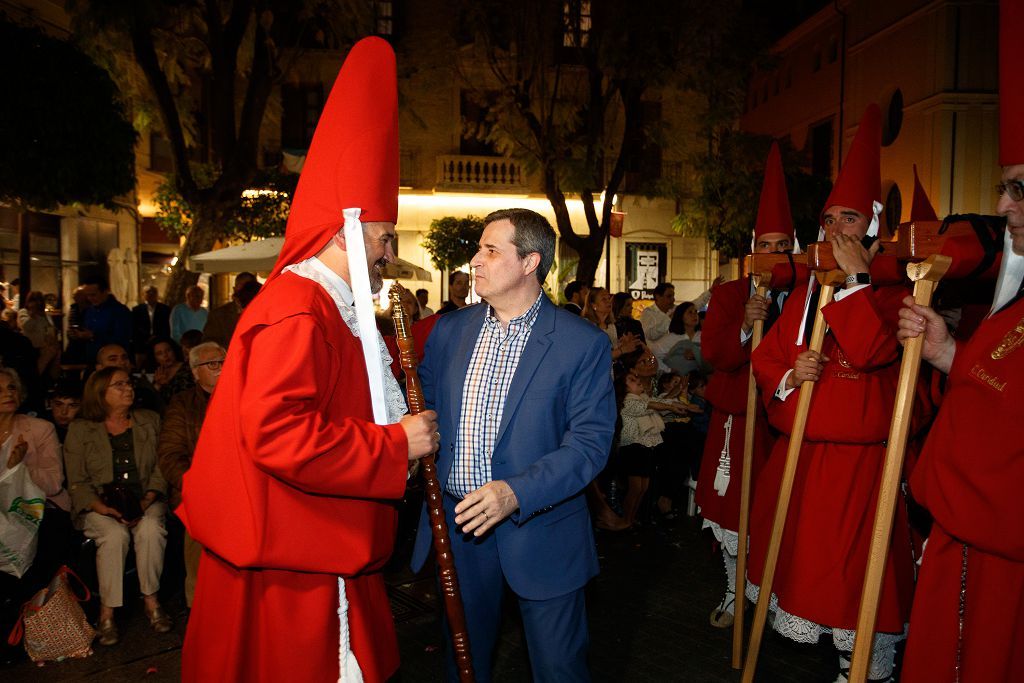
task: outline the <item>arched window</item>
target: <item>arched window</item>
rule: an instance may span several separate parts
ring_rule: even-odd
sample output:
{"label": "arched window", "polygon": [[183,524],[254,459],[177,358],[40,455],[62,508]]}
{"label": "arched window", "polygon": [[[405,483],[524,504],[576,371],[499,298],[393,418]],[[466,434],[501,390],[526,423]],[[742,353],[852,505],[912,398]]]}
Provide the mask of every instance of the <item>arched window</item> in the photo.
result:
{"label": "arched window", "polygon": [[902,210],[902,197],[898,184],[894,182],[889,189],[884,200],[884,206],[882,219],[884,223],[880,230],[880,238],[886,234],[890,237],[894,236],[901,220]]}
{"label": "arched window", "polygon": [[882,146],[889,146],[894,143],[902,127],[904,102],[902,92],[898,87],[892,93],[889,98],[884,114],[882,130]]}

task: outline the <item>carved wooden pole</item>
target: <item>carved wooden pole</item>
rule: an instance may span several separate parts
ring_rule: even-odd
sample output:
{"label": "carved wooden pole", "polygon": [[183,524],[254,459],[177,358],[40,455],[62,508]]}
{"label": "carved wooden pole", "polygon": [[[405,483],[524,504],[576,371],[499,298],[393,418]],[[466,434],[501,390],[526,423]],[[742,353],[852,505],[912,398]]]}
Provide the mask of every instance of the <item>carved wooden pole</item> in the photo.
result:
{"label": "carved wooden pole", "polygon": [[[772,592],[772,586],[801,448],[815,382],[808,380],[801,385],[773,522],[753,624],[750,643],[742,677],[743,683],[752,683]],[[835,287],[846,279],[842,270],[815,271],[820,287],[820,293],[808,350],[820,352],[823,345],[826,327],[822,308],[832,300]]]}
{"label": "carved wooden pole", "polygon": [[[474,677],[467,625],[452,552],[448,528],[443,508],[442,495],[436,470],[435,455],[430,455],[420,460],[434,549],[439,567],[439,581],[459,677],[461,683],[473,683]],[[411,328],[401,303],[401,287],[395,286],[389,291],[401,365],[406,375],[407,398],[410,414],[418,414],[426,408],[416,367],[417,361]]]}
{"label": "carved wooden pole", "polygon": [[[757,391],[752,365],[749,373],[741,483],[740,504],[738,530],[738,546],[734,610],[732,664],[734,669],[742,669],[743,655],[745,600],[745,590],[749,525],[749,512],[752,481],[753,454],[756,419],[758,408]],[[751,273],[751,279],[757,295],[762,297],[766,296],[771,279],[771,273]],[[751,344],[751,355],[761,341],[764,329],[764,320],[755,320],[753,326]]]}
{"label": "carved wooden pole", "polygon": [[[867,566],[864,581],[849,679],[854,683],[864,683],[869,665],[882,584],[898,496],[916,386],[919,374],[924,335],[905,341],[893,416],[888,439]],[[916,304],[929,306],[936,287],[952,263],[950,256],[934,255],[923,262],[907,264],[907,274],[914,283],[914,297]]]}

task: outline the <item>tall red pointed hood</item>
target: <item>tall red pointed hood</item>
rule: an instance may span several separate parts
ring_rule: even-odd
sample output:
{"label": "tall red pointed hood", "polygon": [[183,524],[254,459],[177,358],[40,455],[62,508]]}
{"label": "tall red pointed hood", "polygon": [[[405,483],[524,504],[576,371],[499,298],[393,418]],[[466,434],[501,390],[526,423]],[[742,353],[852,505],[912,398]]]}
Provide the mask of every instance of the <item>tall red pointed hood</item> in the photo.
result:
{"label": "tall red pointed hood", "polygon": [[913,165],[914,181],[914,189],[910,217],[910,221],[937,221],[937,215],[920,181],[916,165]]}
{"label": "tall red pointed hood", "polygon": [[297,187],[287,224],[284,244],[269,280],[276,277],[284,267],[313,256],[323,248],[344,224],[343,209],[360,208],[362,222],[397,222],[399,170],[398,116],[396,59],[391,46],[383,39],[371,37],[359,41],[350,51],[333,86],[318,123]]}
{"label": "tall red pointed hood", "polygon": [[770,233],[784,233],[794,240],[794,230],[789,200],[778,142],[773,142],[767,158],[754,233],[754,242],[762,235]]}
{"label": "tall red pointed hood", "polygon": [[1000,151],[999,162],[1001,166],[1024,165],[1024,88],[1019,77],[1021,64],[1020,43],[1021,37],[1024,33],[1024,4],[1018,0],[1003,0],[999,3],[1000,11],[999,62],[1000,72],[999,95],[1000,117]]}
{"label": "tall red pointed hood", "polygon": [[831,192],[823,208],[820,220],[824,221],[824,211],[833,206],[843,206],[851,208],[861,213],[870,219],[878,213],[874,209],[874,202],[881,203],[880,155],[881,139],[881,115],[878,106],[872,103],[866,108],[851,146]]}

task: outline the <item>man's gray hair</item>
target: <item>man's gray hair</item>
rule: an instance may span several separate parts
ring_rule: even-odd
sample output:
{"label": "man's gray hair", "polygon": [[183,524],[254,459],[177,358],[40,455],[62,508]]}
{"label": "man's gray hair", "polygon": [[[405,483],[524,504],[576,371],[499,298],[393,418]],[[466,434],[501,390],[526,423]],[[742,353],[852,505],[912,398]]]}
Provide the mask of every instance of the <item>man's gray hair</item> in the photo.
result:
{"label": "man's gray hair", "polygon": [[201,357],[204,352],[216,350],[223,354],[226,354],[226,350],[218,342],[211,341],[201,343],[190,349],[189,354],[189,362],[191,367],[196,367],[197,363],[202,362]]}
{"label": "man's gray hair", "polygon": [[540,255],[540,261],[535,272],[539,283],[543,284],[554,260],[556,237],[555,232],[546,218],[540,214],[529,209],[517,208],[494,211],[483,219],[485,225],[502,220],[508,220],[514,227],[512,242],[516,247],[517,255],[521,260],[534,251]]}
{"label": "man's gray hair", "polygon": [[0,365],[0,375],[6,375],[10,381],[15,387],[19,402],[20,403],[25,401],[27,397],[27,393],[25,388],[17,371],[13,368],[7,367]]}

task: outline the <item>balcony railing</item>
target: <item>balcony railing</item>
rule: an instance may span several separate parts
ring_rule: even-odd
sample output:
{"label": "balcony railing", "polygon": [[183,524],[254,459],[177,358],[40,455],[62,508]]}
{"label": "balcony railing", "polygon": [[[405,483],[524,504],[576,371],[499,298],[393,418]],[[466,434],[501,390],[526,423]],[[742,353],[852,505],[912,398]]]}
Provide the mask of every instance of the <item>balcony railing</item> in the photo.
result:
{"label": "balcony railing", "polygon": [[529,190],[522,163],[516,160],[500,157],[457,155],[442,155],[437,157],[437,190],[457,190],[483,192],[528,193]]}

